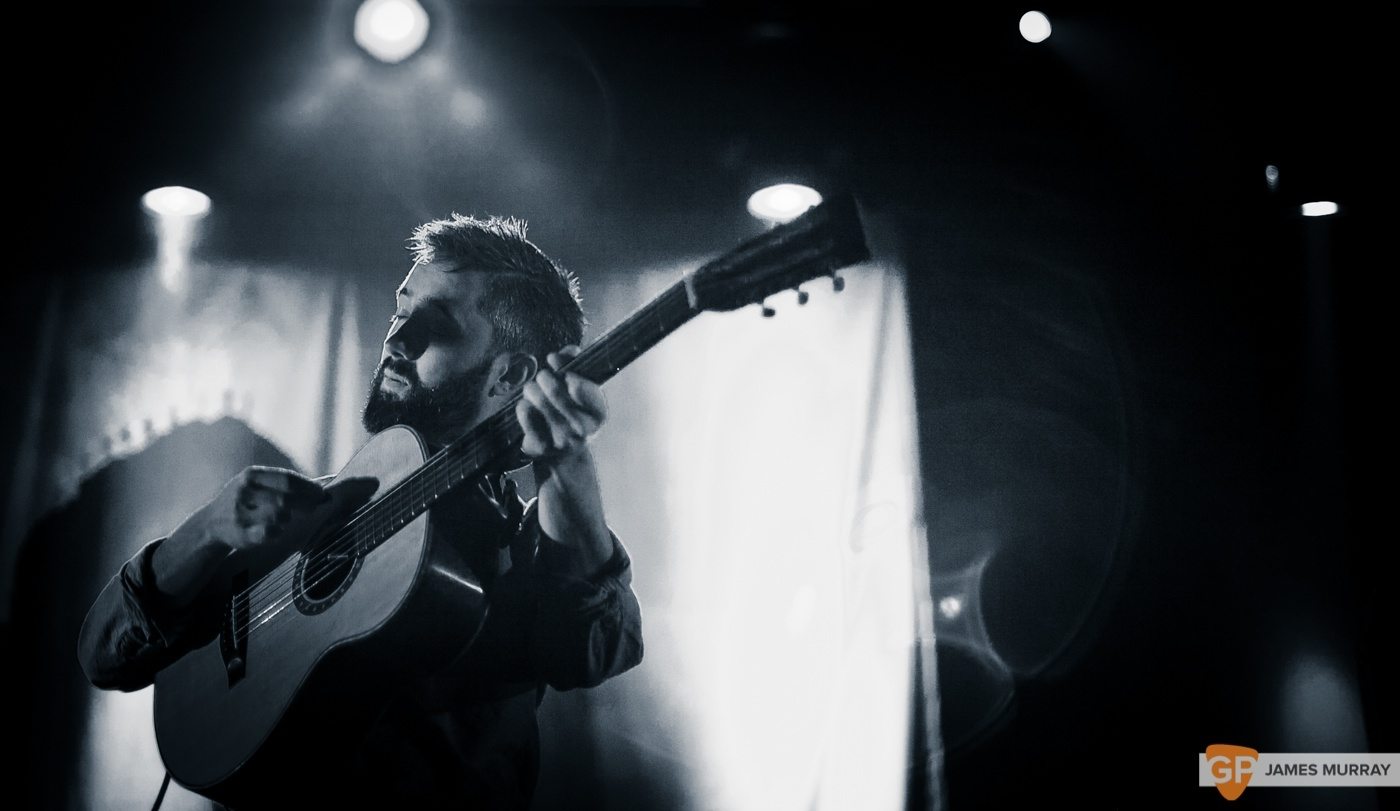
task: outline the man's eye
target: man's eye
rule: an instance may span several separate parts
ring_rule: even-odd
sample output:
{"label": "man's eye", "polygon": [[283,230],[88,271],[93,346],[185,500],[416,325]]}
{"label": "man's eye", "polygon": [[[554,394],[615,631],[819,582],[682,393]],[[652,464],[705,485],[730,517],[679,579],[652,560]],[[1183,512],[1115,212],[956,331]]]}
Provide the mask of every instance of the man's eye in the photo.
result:
{"label": "man's eye", "polygon": [[[429,334],[441,338],[450,338],[454,336],[454,331],[449,325],[442,323],[437,319],[433,318],[428,318],[426,322],[426,329]],[[396,313],[390,317],[390,327],[396,326],[402,320],[407,320],[410,314],[404,314]]]}

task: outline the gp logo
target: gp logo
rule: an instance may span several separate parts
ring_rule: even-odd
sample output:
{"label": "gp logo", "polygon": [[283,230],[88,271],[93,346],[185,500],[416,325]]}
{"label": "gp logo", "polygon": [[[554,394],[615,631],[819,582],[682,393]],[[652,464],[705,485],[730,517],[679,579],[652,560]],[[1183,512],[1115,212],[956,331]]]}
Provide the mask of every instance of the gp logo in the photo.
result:
{"label": "gp logo", "polygon": [[1205,753],[1209,770],[1218,790],[1225,799],[1232,801],[1241,796],[1254,774],[1259,758],[1258,751],[1247,747],[1225,744],[1213,744],[1206,747]]}

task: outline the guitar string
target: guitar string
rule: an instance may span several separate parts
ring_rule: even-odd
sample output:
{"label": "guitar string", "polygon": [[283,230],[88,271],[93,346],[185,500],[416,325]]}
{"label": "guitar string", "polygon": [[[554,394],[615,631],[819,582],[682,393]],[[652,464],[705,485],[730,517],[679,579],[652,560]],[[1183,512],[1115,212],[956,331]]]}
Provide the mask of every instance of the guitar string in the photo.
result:
{"label": "guitar string", "polygon": [[[356,532],[368,523],[372,532],[382,531],[402,515],[386,513],[384,505],[410,487],[418,487],[421,482],[415,484],[406,479],[395,484],[379,498],[362,508],[330,538],[314,546],[299,558],[294,555],[281,565],[305,558],[314,558],[319,553],[330,559],[337,557],[333,553],[342,551],[362,539]],[[452,451],[446,447],[425,461],[414,474],[424,479],[440,474],[450,462],[446,457]],[[278,583],[270,580],[272,572],[243,592],[234,595],[234,599],[257,600],[276,590]],[[509,428],[509,422],[497,418],[513,409],[520,397],[516,396],[482,424],[489,429]],[[475,441],[463,446],[457,455],[472,457],[483,448],[495,443],[493,439],[487,442]],[[452,470],[446,470],[446,478],[452,478]],[[410,499],[410,508],[419,499]],[[373,514],[377,504],[380,514]],[[507,446],[501,446],[500,451],[509,450]],[[431,486],[422,488],[426,492]]]}
{"label": "guitar string", "polygon": [[[335,538],[301,557],[312,557],[312,562],[304,566],[302,591],[313,588],[326,578],[334,574],[339,564],[332,562],[332,553],[360,540],[355,534],[359,524],[369,517],[367,513],[343,527]],[[248,620],[242,633],[238,632],[237,611],[240,602],[235,598],[229,601],[229,618],[235,644],[239,644],[254,630],[265,625],[276,617],[286,606],[295,602],[295,593],[291,591],[280,594],[279,598],[260,610],[257,616]],[[633,335],[640,329],[650,329],[649,316],[655,316],[655,325],[662,336],[666,333],[659,306],[649,314],[646,309],[638,312],[638,318],[626,320],[597,343]],[[253,603],[257,597],[263,597],[294,579],[300,561],[294,556],[277,567],[284,570],[270,586],[261,589],[257,595],[249,594],[245,605]],[[421,467],[419,473],[424,477],[442,472],[450,448],[437,453]],[[488,419],[496,429],[511,427],[517,421],[509,406],[504,406]],[[371,519],[376,533],[385,531],[401,516],[391,516],[386,521],[382,515]],[[402,482],[374,503],[382,503],[408,483]],[[478,451],[482,444],[479,440],[465,446],[471,451]],[[564,371],[572,370],[578,359],[564,366]],[[604,360],[616,370],[616,365],[604,355]],[[511,402],[518,402],[518,393]],[[453,473],[449,470],[446,475],[451,478]],[[668,296],[664,295],[657,302],[664,300]]]}
{"label": "guitar string", "polygon": [[[384,516],[369,516],[372,506],[381,504],[411,484],[405,479],[354,516],[339,531],[337,536],[319,545],[319,551],[326,552],[343,549],[346,541],[359,540],[348,535],[366,520],[372,520],[378,525],[386,525],[393,522],[393,517],[383,521]],[[422,477],[443,472],[442,468],[448,463],[447,456],[470,456],[478,453],[483,445],[482,441],[474,441],[455,454],[449,446],[428,459],[413,475]],[[512,411],[519,398],[518,392],[510,402],[486,420],[489,430],[476,432],[484,435],[489,447],[493,432],[508,428],[517,421]],[[638,327],[647,326],[644,318],[627,319],[594,344],[599,346],[605,341],[622,337],[626,333],[636,333]],[[276,586],[278,583],[266,583],[273,573],[269,573],[235,597],[250,600],[266,596],[269,590],[266,585]],[[563,371],[572,371],[582,358],[564,365]],[[664,335],[665,326],[658,311],[655,320]],[[603,360],[616,370],[617,366],[605,355]],[[669,292],[657,299],[658,303],[670,296]],[[641,310],[636,316],[647,316],[646,310]],[[504,452],[510,448],[503,446],[497,452]],[[384,526],[376,526],[375,530],[382,530]]]}
{"label": "guitar string", "polygon": [[[282,593],[280,589],[295,580],[297,567],[303,568],[301,592],[309,590],[335,574],[345,556],[338,554],[361,541],[357,531],[366,520],[373,521],[373,533],[384,532],[403,516],[372,516],[374,504],[380,504],[410,484],[406,478],[344,525],[330,540],[298,558],[293,555],[257,582],[229,601],[229,617],[234,645],[241,644],[253,631],[270,623],[295,601],[296,588]],[[661,306],[643,309],[599,339],[595,346],[655,328],[662,338],[668,332]],[[489,430],[463,447],[463,452],[452,452],[451,445],[431,457],[413,475],[420,484],[429,476],[441,473],[449,481],[455,476],[451,470],[442,470],[450,463],[449,456],[472,458],[495,434]],[[275,592],[278,597],[239,628],[237,613],[240,601],[249,606]],[[488,418],[487,422],[503,423],[492,428],[507,428],[516,420],[512,410],[519,399],[518,392],[510,402]],[[675,299],[685,295],[682,285],[675,285],[656,300],[657,306],[668,298]],[[569,372],[580,359],[576,358],[560,371]],[[604,355],[603,360],[616,371],[616,366]],[[501,448],[500,452],[508,451],[515,445],[513,440],[508,447]],[[417,516],[402,521],[405,526]],[[628,346],[636,351],[630,340]],[[310,563],[301,563],[309,557]]]}
{"label": "guitar string", "polygon": [[[483,443],[478,440],[457,452],[453,452],[450,446],[440,451],[424,463],[414,475],[422,478],[442,472],[442,468],[448,463],[447,456],[469,456],[479,452]],[[493,432],[508,428],[517,421],[512,411],[519,398],[518,392],[508,404],[501,408],[485,421],[489,430],[485,431],[477,430],[477,434],[486,434],[487,445],[494,439],[489,435]],[[646,326],[646,318],[630,318],[595,342],[596,346],[638,331],[638,327]],[[268,574],[236,597],[252,599],[265,596],[267,590],[264,586]],[[383,519],[383,516],[372,517],[368,515],[371,505],[363,512],[357,513],[339,531],[342,535],[368,519]],[[398,492],[410,486],[410,481],[404,480],[371,504],[382,504]],[[321,550],[328,551],[345,545],[339,541],[356,539],[338,536],[320,545]],[[563,371],[572,371],[585,359],[580,356],[564,366]],[[660,313],[656,312],[655,322],[664,332],[665,326]],[[616,369],[616,365],[605,355],[603,360]],[[657,299],[658,303],[671,296],[669,292]],[[636,313],[638,317],[649,315],[645,309]],[[385,521],[377,520],[376,523],[392,523],[392,517]],[[510,449],[502,445],[497,452],[503,452]],[[259,593],[253,594],[255,589],[260,589]],[[447,471],[447,476],[451,477],[451,471]]]}
{"label": "guitar string", "polygon": [[[328,542],[317,546],[308,552],[295,554],[284,561],[269,574],[270,582],[256,594],[238,595],[229,600],[229,618],[235,633],[235,643],[241,642],[248,633],[275,617],[278,612],[295,601],[295,592],[280,590],[295,580],[298,569],[302,572],[302,591],[311,590],[335,573],[340,561],[348,556],[340,553],[357,545],[365,537],[359,531],[367,526],[371,536],[377,533],[388,532],[388,528],[403,517],[401,513],[367,514],[347,524]],[[245,631],[238,633],[237,612],[241,603],[250,609],[257,607],[258,613],[243,624]],[[382,504],[400,490],[395,486],[374,504]],[[412,519],[402,521],[405,527]],[[425,462],[420,471],[429,467]],[[266,605],[259,605],[270,599]]]}
{"label": "guitar string", "polygon": [[[230,618],[232,629],[232,644],[241,644],[253,631],[268,625],[290,605],[295,605],[296,590],[281,591],[271,588],[260,595],[250,595],[246,602],[250,609],[259,600],[255,597],[266,597],[274,592],[274,599],[262,608],[239,629],[237,618],[238,600],[232,598],[230,602]],[[279,565],[279,569],[287,568],[279,579],[282,585],[292,584],[299,565],[302,570],[301,591],[310,591],[330,577],[335,576],[337,563],[318,563],[316,556],[321,552],[323,559],[333,559],[330,550],[336,546],[328,545],[325,549],[294,556]],[[395,520],[383,521],[374,521],[374,532],[387,532]],[[313,561],[301,567],[301,561],[309,558]],[[352,543],[357,543],[361,538],[346,538]],[[336,543],[340,548],[344,548],[344,543]],[[402,525],[406,525],[412,521],[412,517]]]}
{"label": "guitar string", "polygon": [[[234,643],[238,644],[254,630],[270,621],[286,607],[295,602],[296,590],[281,591],[281,587],[292,583],[299,567],[303,570],[301,592],[312,590],[327,578],[334,575],[339,564],[334,553],[357,544],[362,539],[348,524],[339,532],[346,536],[342,539],[339,534],[332,541],[301,555],[294,555],[274,569],[273,575],[282,569],[281,576],[268,588],[262,589],[259,594],[231,598],[229,605],[229,617],[234,627]],[[236,614],[240,600],[250,607],[270,596],[276,597],[267,605],[262,607],[257,615],[249,619],[243,631],[238,633]],[[396,515],[388,518],[381,516],[370,519],[372,533],[386,532],[401,516]],[[382,503],[398,490],[396,486],[374,504]],[[301,564],[305,559],[310,559],[311,563]],[[413,519],[403,521],[404,527]],[[427,462],[419,470],[427,468]]]}

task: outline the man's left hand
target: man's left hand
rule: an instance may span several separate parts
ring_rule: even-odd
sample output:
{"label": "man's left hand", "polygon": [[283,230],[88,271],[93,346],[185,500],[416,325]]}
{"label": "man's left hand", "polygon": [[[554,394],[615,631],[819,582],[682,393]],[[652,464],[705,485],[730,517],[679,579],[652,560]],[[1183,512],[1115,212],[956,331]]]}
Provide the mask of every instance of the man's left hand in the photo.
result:
{"label": "man's left hand", "polygon": [[547,356],[550,369],[540,369],[532,380],[525,384],[516,411],[524,433],[521,450],[536,461],[548,464],[564,460],[583,451],[589,437],[597,432],[606,419],[607,411],[601,387],[575,372],[562,373],[558,371],[580,352],[578,345],[570,345]]}
{"label": "man's left hand", "polygon": [[539,528],[547,537],[573,550],[569,574],[590,578],[602,570],[613,554],[611,536],[605,520],[595,465],[587,445],[588,438],[598,430],[606,418],[606,407],[600,387],[575,372],[560,374],[558,370],[579,353],[579,348],[573,344],[547,356],[551,369],[539,371],[522,389],[522,397],[517,406],[517,415],[525,434],[521,450],[533,459],[538,489]]}

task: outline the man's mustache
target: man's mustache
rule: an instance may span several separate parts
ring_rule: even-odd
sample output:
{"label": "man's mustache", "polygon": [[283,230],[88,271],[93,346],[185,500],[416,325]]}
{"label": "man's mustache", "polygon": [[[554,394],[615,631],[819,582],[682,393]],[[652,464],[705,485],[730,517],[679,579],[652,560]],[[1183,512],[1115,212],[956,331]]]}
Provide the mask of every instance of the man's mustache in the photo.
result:
{"label": "man's mustache", "polygon": [[416,370],[410,362],[390,358],[385,360],[380,367],[380,375],[387,371],[402,379],[408,383],[417,386],[419,381],[416,375]]}

